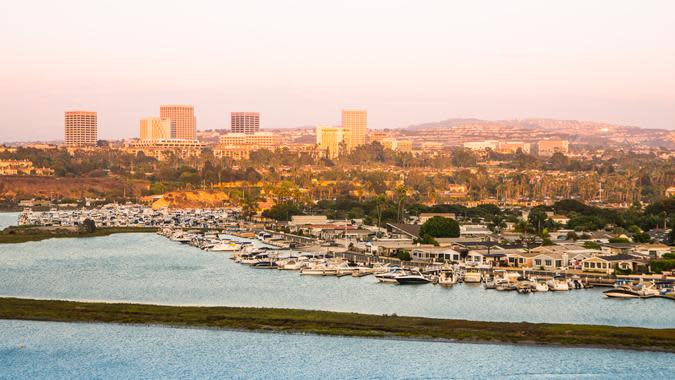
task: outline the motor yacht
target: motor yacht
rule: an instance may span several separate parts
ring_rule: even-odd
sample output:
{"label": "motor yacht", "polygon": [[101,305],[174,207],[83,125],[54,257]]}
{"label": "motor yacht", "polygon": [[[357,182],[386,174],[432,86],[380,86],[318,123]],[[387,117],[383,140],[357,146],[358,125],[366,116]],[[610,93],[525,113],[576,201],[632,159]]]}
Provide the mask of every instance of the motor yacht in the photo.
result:
{"label": "motor yacht", "polygon": [[532,292],[533,291],[534,283],[529,280],[529,279],[521,277],[522,278],[519,278],[516,284],[516,289],[518,293],[523,294],[527,294]]}
{"label": "motor yacht", "polygon": [[302,258],[292,258],[287,260],[281,265],[279,265],[279,269],[284,270],[300,270],[304,268],[307,264],[307,260],[302,260]]}
{"label": "motor yacht", "polygon": [[468,283],[479,283],[482,281],[483,277],[481,273],[477,271],[467,271],[466,273],[465,271],[463,278],[463,282]]}
{"label": "motor yacht", "polygon": [[278,266],[274,260],[261,260],[251,265],[252,268],[259,269],[276,269],[279,267]]}
{"label": "motor yacht", "polygon": [[396,278],[397,277],[406,274],[404,270],[400,268],[394,267],[391,271],[384,273],[375,274],[375,277],[379,282],[384,283],[397,283]]}
{"label": "motor yacht", "polygon": [[333,276],[337,274],[337,269],[335,266],[331,266],[325,263],[320,262],[313,265],[303,267],[300,271],[300,275],[312,275],[329,276]]}
{"label": "motor yacht", "polygon": [[565,278],[560,276],[557,276],[552,279],[548,281],[546,281],[550,291],[566,291],[570,290],[569,284]]}
{"label": "motor yacht", "polygon": [[533,286],[533,291],[538,292],[547,292],[549,291],[549,287],[544,279],[534,279],[530,281],[533,283],[534,287]]}
{"label": "motor yacht", "polygon": [[205,249],[208,251],[219,252],[237,252],[241,250],[241,246],[237,244],[233,243],[230,243],[223,242],[215,244],[209,248]]}
{"label": "motor yacht", "polygon": [[398,276],[394,277],[396,282],[401,285],[418,284],[427,284],[431,282],[431,280],[418,271],[412,271],[411,273]]}
{"label": "motor yacht", "polygon": [[454,275],[454,273],[445,271],[440,274],[440,275],[438,279],[438,283],[440,286],[447,287],[451,287],[456,283],[456,279]]}
{"label": "motor yacht", "polygon": [[511,283],[508,279],[504,278],[499,278],[495,280],[495,290],[502,291],[510,291],[517,290],[517,288],[516,283]]}

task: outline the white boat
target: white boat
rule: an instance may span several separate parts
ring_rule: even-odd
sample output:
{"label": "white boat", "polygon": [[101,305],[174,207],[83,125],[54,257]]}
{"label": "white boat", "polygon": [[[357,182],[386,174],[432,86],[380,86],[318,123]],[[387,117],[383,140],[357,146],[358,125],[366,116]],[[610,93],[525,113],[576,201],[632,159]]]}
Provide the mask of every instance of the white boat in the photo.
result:
{"label": "white boat", "polygon": [[508,279],[500,278],[495,280],[495,289],[499,291],[508,291],[517,290],[517,286],[516,283],[511,283]]}
{"label": "white boat", "polygon": [[454,274],[446,272],[442,272],[438,280],[438,284],[444,287],[451,287],[456,283],[456,279],[454,275]]}
{"label": "white boat", "polygon": [[518,293],[525,294],[531,293],[533,291],[534,285],[531,281],[525,278],[521,278],[517,283],[516,285],[516,289]]}
{"label": "white boat", "polygon": [[396,282],[401,285],[410,285],[427,284],[431,282],[431,280],[418,271],[414,271],[409,274],[400,275],[395,277]]}
{"label": "white boat", "polygon": [[355,267],[357,268],[353,268],[352,273],[351,272],[352,277],[363,277],[375,273],[375,269],[374,268],[366,267]]}
{"label": "white boat", "polygon": [[337,267],[333,265],[329,265],[329,264],[323,261],[319,261],[310,264],[304,267],[300,270],[300,274],[303,275],[328,276],[332,276],[336,275],[337,271]]}
{"label": "white boat", "polygon": [[241,246],[237,244],[233,243],[228,243],[222,242],[214,245],[209,248],[207,248],[208,251],[221,252],[237,252],[241,250]]}
{"label": "white boat", "polygon": [[395,268],[388,272],[384,273],[375,274],[375,278],[379,281],[377,282],[386,283],[397,283],[396,278],[396,277],[406,274],[404,273],[406,272],[399,268]]}
{"label": "white boat", "polygon": [[549,291],[549,287],[546,283],[546,281],[539,279],[535,279],[537,280],[531,280],[534,286],[533,286],[532,290],[536,292],[547,292]]}
{"label": "white boat", "polygon": [[186,234],[181,231],[176,231],[170,236],[170,240],[182,243],[187,243],[191,241],[193,236],[189,234]]}
{"label": "white boat", "polygon": [[554,278],[548,281],[546,281],[550,291],[566,291],[570,290],[568,283],[565,278],[559,277],[554,277]]}
{"label": "white boat", "polygon": [[476,272],[472,271],[468,271],[464,273],[464,276],[463,281],[466,283],[478,283],[482,282],[483,277],[481,273],[476,271]]}
{"label": "white boat", "polygon": [[300,270],[304,268],[307,264],[306,260],[293,259],[289,259],[281,265],[280,264],[279,269],[284,270]]}
{"label": "white boat", "polygon": [[614,298],[640,298],[640,294],[633,290],[628,287],[621,287],[612,289],[603,292],[607,297]]}

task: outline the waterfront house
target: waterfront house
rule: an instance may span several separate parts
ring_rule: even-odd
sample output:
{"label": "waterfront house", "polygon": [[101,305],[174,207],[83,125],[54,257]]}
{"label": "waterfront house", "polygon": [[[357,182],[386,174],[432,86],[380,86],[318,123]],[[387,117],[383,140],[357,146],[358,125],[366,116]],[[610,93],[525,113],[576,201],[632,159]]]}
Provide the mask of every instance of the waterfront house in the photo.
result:
{"label": "waterfront house", "polygon": [[541,250],[537,251],[533,250],[525,255],[530,257],[532,268],[551,271],[564,270],[568,268],[568,261],[566,252],[547,250]]}
{"label": "waterfront house", "polygon": [[411,250],[411,256],[413,260],[418,261],[447,262],[460,262],[461,258],[461,253],[454,250],[450,248],[444,247],[416,247]]}
{"label": "waterfront house", "polygon": [[601,255],[603,253],[599,250],[587,249],[583,249],[579,250],[571,250],[567,252],[568,267],[571,269],[576,269],[580,270],[583,269],[583,260],[592,257]]}
{"label": "waterfront house", "polygon": [[511,248],[507,249],[503,249],[499,251],[506,255],[505,260],[505,264],[511,267],[528,267],[532,265],[528,263],[531,261],[527,254],[527,250],[523,248]]}
{"label": "waterfront house", "polygon": [[601,249],[604,255],[624,255],[632,253],[634,248],[637,245],[633,243],[607,243],[601,245]]}
{"label": "waterfront house", "polygon": [[369,250],[372,254],[382,256],[391,256],[400,250],[411,251],[417,248],[423,248],[434,247],[430,244],[422,245],[413,243],[413,240],[408,238],[386,238],[382,239],[374,240],[368,244]]}
{"label": "waterfront house", "polygon": [[419,239],[421,225],[415,224],[391,223],[386,223],[387,231],[394,237],[406,238],[415,239]]}
{"label": "waterfront house", "polygon": [[639,244],[634,247],[633,251],[637,254],[652,259],[661,259],[664,254],[671,253],[674,248],[664,244],[660,243],[648,243],[644,244]]}
{"label": "waterfront house", "polygon": [[582,265],[583,271],[598,272],[603,272],[609,274],[613,273],[615,269],[637,271],[639,267],[648,265],[646,261],[632,255],[622,254],[617,255],[605,256],[599,256],[591,257],[582,261]]}
{"label": "waterfront house", "polygon": [[596,256],[594,257],[590,257],[583,260],[581,264],[583,272],[600,272],[608,274],[608,275],[613,273],[613,265],[611,261],[607,260],[600,256]]}
{"label": "waterfront house", "polygon": [[485,254],[487,254],[487,251],[483,250],[469,250],[465,259],[465,262],[469,264],[483,264],[485,261]]}

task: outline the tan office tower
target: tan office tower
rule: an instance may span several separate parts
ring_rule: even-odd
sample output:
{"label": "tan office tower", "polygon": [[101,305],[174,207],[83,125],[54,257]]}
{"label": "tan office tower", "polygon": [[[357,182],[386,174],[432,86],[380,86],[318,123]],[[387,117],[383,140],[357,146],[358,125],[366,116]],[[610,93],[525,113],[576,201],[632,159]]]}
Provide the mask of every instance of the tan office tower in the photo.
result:
{"label": "tan office tower", "polygon": [[338,127],[328,126],[320,126],[322,125],[316,127],[316,143],[321,149],[326,151],[326,157],[333,159],[339,156],[340,150],[340,145],[343,141],[343,129]]}
{"label": "tan office tower", "polygon": [[231,132],[236,133],[253,134],[259,131],[260,125],[260,118],[258,112],[231,112]]}
{"label": "tan office tower", "polygon": [[65,128],[65,144],[72,147],[77,146],[95,146],[97,141],[97,113],[90,111],[66,111],[64,124]]}
{"label": "tan office tower", "polygon": [[171,137],[177,139],[196,140],[196,123],[193,106],[185,105],[162,105],[160,108],[160,118],[167,118],[171,120]]}
{"label": "tan office tower", "polygon": [[171,119],[167,118],[153,117],[148,117],[140,120],[140,140],[162,140],[171,139]]}
{"label": "tan office tower", "polygon": [[344,139],[347,149],[350,150],[366,143],[367,123],[367,110],[351,109],[344,109],[342,112],[342,126],[344,135]]}

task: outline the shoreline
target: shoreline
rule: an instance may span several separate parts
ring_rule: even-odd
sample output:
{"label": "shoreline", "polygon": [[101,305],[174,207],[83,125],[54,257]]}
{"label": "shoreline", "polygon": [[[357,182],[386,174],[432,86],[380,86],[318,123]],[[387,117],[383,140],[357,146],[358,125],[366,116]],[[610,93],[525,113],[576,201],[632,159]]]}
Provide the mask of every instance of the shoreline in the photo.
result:
{"label": "shoreline", "polygon": [[102,323],[258,332],[300,334],[440,342],[494,344],[614,349],[667,352],[675,353],[675,328],[662,329],[592,325],[498,322],[446,319],[307,310],[241,307],[219,307],[175,306],[127,303],[84,302],[8,298],[0,298],[0,319],[86,323]]}
{"label": "shoreline", "polygon": [[[243,304],[241,305],[233,305],[202,303],[167,303],[155,300],[148,300],[102,299],[78,298],[57,298],[26,296],[4,294],[0,292],[0,306],[3,299],[13,299],[29,301],[51,301],[81,303],[127,305],[156,306],[178,308],[219,308],[242,309],[289,310],[316,312],[337,313],[367,315],[382,316],[394,316],[408,318],[421,318],[441,320],[459,320],[464,321],[492,323],[558,325],[571,325],[614,328],[632,328],[658,330],[675,330],[675,325],[672,327],[660,327],[633,325],[602,324],[567,322],[560,321],[544,322],[538,322],[479,319],[473,320],[438,317],[420,315],[395,313],[391,314],[371,314],[367,312],[359,311],[342,310],[320,309],[303,309],[295,307],[257,306]],[[636,298],[633,299],[607,300],[618,302],[639,302],[645,300]]]}
{"label": "shoreline", "polygon": [[[67,231],[57,230],[53,232],[48,232],[37,230],[32,227],[21,227],[11,226],[0,231],[0,244],[16,244],[39,241],[56,238],[84,238],[109,236],[114,234],[127,233],[153,233],[157,231],[157,227],[104,227],[98,228],[93,232],[89,233],[76,231]],[[7,231],[15,231],[19,233],[11,233]]]}

